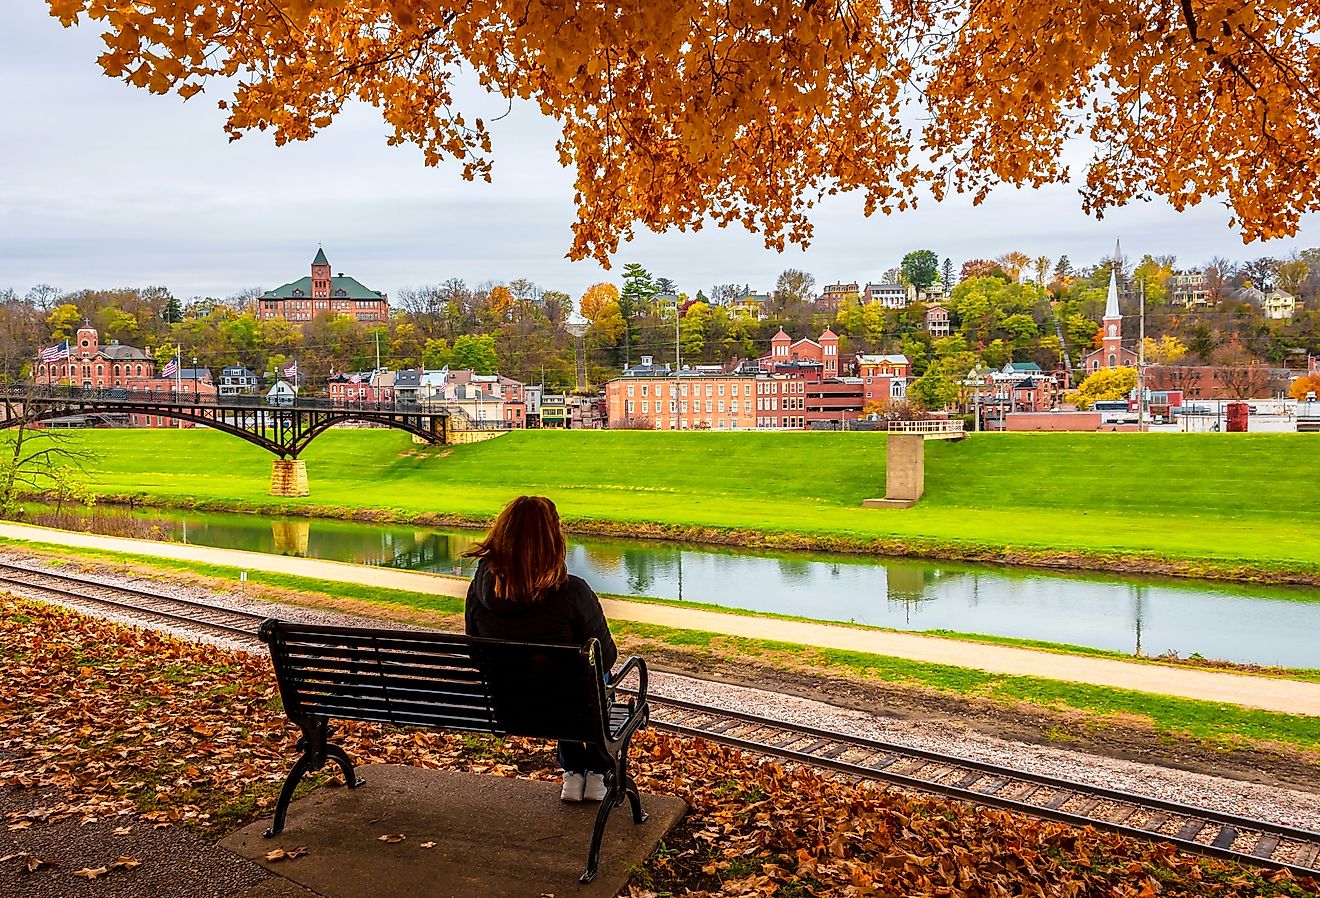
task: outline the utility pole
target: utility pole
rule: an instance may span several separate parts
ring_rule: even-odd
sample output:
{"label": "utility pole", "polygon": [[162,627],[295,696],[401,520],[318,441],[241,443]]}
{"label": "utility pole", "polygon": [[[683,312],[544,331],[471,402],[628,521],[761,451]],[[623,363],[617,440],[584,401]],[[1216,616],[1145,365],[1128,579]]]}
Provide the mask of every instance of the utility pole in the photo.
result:
{"label": "utility pole", "polygon": [[1144,371],[1144,314],[1145,280],[1143,275],[1140,285],[1138,362],[1137,366],[1138,378],[1137,384],[1138,396],[1138,426],[1139,432],[1146,432],[1146,409]]}
{"label": "utility pole", "polygon": [[375,367],[377,372],[379,372],[381,368],[380,361],[380,330],[375,330],[375,349],[376,363]]}
{"label": "utility pole", "polygon": [[680,326],[680,314],[679,301],[677,296],[674,297],[675,315],[675,371],[681,370],[681,349]]}

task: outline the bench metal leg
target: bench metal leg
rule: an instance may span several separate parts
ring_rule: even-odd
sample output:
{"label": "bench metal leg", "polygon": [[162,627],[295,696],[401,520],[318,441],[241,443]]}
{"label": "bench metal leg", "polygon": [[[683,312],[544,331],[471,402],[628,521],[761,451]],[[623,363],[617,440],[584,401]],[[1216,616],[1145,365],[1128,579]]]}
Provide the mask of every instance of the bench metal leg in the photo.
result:
{"label": "bench metal leg", "polygon": [[344,777],[345,783],[350,790],[365,784],[366,780],[355,775],[353,763],[344,750],[336,745],[327,745],[326,750],[327,756],[338,762]]}
{"label": "bench metal leg", "polygon": [[323,720],[299,724],[304,733],[295,746],[302,752],[282,787],[271,826],[263,833],[264,837],[271,838],[279,834],[284,828],[288,808],[298,784],[307,773],[321,768],[328,760],[333,759],[339,766],[343,773],[346,785],[351,789],[364,785],[365,781],[355,775],[352,761],[341,747],[327,742],[332,730]]}
{"label": "bench metal leg", "polygon": [[640,825],[648,819],[648,815],[642,810],[638,788],[634,780],[627,772],[627,745],[625,744],[616,763],[615,771],[607,774],[609,785],[609,791],[600,808],[596,817],[586,870],[578,880],[583,884],[591,882],[598,872],[600,852],[609,817],[614,808],[621,806],[626,798],[630,803],[635,825]]}
{"label": "bench metal leg", "polygon": [[635,825],[639,825],[643,823],[648,819],[648,815],[642,810],[639,791],[637,786],[632,777],[629,775],[625,777],[625,791],[631,806]]}
{"label": "bench metal leg", "polygon": [[284,829],[288,806],[299,783],[305,774],[319,765],[315,764],[310,754],[304,753],[295,764],[285,782],[278,800],[272,825],[262,834],[266,838],[271,838],[279,834]]}
{"label": "bench metal leg", "polygon": [[596,817],[586,870],[579,878],[579,882],[585,884],[591,882],[598,872],[600,851],[609,816],[613,809],[622,803],[623,793],[618,778],[610,775],[610,788],[606,798],[602,801]]}

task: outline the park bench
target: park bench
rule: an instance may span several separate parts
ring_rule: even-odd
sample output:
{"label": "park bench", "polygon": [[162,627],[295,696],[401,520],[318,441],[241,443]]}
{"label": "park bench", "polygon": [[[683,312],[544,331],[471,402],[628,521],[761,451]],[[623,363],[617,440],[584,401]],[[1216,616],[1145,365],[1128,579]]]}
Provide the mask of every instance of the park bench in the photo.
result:
{"label": "park bench", "polygon": [[[501,641],[446,633],[315,625],[268,619],[259,628],[260,639],[268,644],[285,712],[303,732],[295,747],[302,752],[284,783],[266,838],[281,833],[294,791],[303,776],[332,760],[339,764],[349,789],[362,785],[346,752],[331,741],[335,719],[582,742],[596,746],[614,765],[605,775],[608,792],[597,814],[586,868],[579,881],[590,882],[597,872],[602,839],[610,812],[628,797],[635,824],[646,821],[636,784],[628,772],[627,752],[632,735],[648,722],[647,669],[643,659],[630,657],[608,685],[603,682],[600,646],[594,638],[581,647]],[[634,670],[639,679],[635,696],[619,702],[616,685]]]}

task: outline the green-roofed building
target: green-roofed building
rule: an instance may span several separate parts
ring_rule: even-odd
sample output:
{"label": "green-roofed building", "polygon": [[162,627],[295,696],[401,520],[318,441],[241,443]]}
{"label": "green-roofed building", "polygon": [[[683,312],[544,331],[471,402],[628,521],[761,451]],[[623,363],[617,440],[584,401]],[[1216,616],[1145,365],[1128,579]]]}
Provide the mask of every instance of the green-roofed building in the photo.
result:
{"label": "green-roofed building", "polygon": [[323,249],[319,248],[312,262],[310,276],[283,285],[260,296],[258,300],[258,315],[261,320],[283,318],[293,322],[308,322],[319,314],[332,313],[346,315],[362,322],[386,322],[389,316],[388,298],[386,294],[368,288],[355,279],[341,273],[334,275]]}

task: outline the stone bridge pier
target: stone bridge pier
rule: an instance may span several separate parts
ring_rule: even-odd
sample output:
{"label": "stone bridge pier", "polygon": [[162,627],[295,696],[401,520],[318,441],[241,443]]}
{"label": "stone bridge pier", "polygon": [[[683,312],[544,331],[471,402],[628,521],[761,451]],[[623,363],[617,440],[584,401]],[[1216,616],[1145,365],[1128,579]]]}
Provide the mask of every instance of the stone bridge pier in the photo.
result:
{"label": "stone bridge pier", "polygon": [[270,495],[280,497],[304,497],[310,494],[306,463],[300,458],[280,458],[273,461]]}

